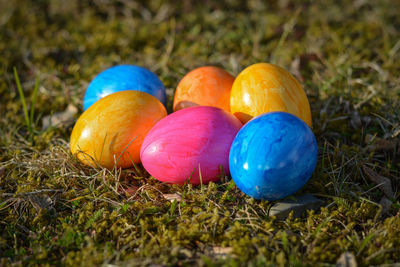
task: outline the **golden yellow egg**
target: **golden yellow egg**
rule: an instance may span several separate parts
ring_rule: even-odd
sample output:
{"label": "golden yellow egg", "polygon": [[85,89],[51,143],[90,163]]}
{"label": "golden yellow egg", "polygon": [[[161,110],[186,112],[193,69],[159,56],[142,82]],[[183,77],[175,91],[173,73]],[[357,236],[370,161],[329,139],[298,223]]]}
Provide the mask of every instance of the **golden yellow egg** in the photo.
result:
{"label": "golden yellow egg", "polygon": [[83,164],[94,166],[102,166],[111,169],[115,166],[125,168],[131,167],[135,163],[140,163],[140,148],[144,138],[148,132],[159,120],[167,115],[166,109],[160,101],[151,95],[140,91],[127,90],[111,94],[99,100],[87,109],[78,119],[73,129],[70,140],[71,151]]}
{"label": "golden yellow egg", "polygon": [[269,112],[278,111],[282,111],[290,113],[300,118],[311,127],[312,123],[310,107],[307,97],[301,85],[289,72],[282,68],[273,64],[265,63],[257,63],[246,68],[238,75],[233,84],[230,101],[231,107],[231,112],[244,123],[256,116]]}

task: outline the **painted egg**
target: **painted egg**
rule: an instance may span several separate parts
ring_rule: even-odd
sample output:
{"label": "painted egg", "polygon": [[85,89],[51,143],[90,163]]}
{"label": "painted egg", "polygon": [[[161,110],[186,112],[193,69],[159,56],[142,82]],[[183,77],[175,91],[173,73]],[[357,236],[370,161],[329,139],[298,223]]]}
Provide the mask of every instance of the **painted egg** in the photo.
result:
{"label": "painted egg", "polygon": [[141,149],[141,160],[144,167],[153,177],[163,182],[178,184],[183,184],[186,182],[193,184],[207,183],[211,181],[219,181],[222,169],[225,174],[229,174],[228,160],[230,147],[233,140],[236,134],[243,124],[234,116],[228,112],[218,108],[206,106],[198,106],[183,109],[171,114],[158,122],[150,131],[144,140]]}
{"label": "painted egg", "polygon": [[139,66],[129,65],[119,65],[107,69],[96,76],[89,85],[86,91],[83,102],[84,110],[88,109],[93,103],[106,96],[113,93],[126,90],[135,90],[145,92],[155,97],[165,105],[166,105],[166,94],[165,87],[156,74],[145,68]]}
{"label": "painted egg", "polygon": [[301,85],[289,72],[282,68],[272,64],[264,63],[260,63],[249,66],[239,74],[235,80],[232,88],[230,101],[231,107],[231,112],[236,116],[244,123],[256,116],[269,112],[278,111],[282,111],[290,113],[300,118],[304,121],[311,127],[312,123],[310,107],[307,97]]}
{"label": "painted egg", "polygon": [[101,99],[95,103],[80,116],[73,129],[70,140],[71,151],[82,163],[93,166],[99,165],[110,169],[115,166],[125,168],[133,166],[133,162],[136,163],[140,162],[140,148],[144,138],[148,132],[159,120],[167,115],[166,108],[154,97],[144,92],[128,90],[111,94]]}
{"label": "painted egg", "polygon": [[175,93],[173,108],[176,111],[187,107],[199,105],[206,106],[212,106],[220,108],[230,112],[230,94],[233,82],[234,82],[234,77],[226,71],[220,68],[211,66],[205,66],[193,70],[183,77],[183,78],[179,83]]}
{"label": "painted egg", "polygon": [[294,193],[304,186],[311,176],[316,166],[318,150],[316,139],[310,127],[296,116],[285,112],[273,112],[261,115],[251,120],[239,131],[232,144],[229,157],[229,165],[232,178],[240,190],[249,195],[257,199],[275,200],[283,198]]}

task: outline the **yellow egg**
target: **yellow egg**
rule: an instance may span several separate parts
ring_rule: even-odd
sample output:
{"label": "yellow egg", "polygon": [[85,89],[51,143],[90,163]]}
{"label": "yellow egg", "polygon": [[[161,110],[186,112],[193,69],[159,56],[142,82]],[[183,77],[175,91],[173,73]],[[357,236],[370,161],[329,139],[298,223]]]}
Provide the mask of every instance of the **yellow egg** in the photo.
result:
{"label": "yellow egg", "polygon": [[231,107],[231,112],[243,122],[244,124],[252,118],[261,114],[274,111],[282,111],[290,113],[300,118],[311,127],[312,123],[310,107],[307,97],[301,85],[289,72],[282,68],[273,64],[265,63],[257,63],[246,68],[238,75],[233,84],[230,101]]}
{"label": "yellow egg", "polygon": [[160,101],[151,95],[140,91],[127,90],[111,94],[99,100],[87,109],[78,119],[73,129],[70,140],[71,151],[83,164],[94,166],[102,166],[111,169],[115,166],[125,168],[133,166],[133,163],[140,163],[140,148],[144,138],[148,132],[159,120],[167,115],[166,109]]}

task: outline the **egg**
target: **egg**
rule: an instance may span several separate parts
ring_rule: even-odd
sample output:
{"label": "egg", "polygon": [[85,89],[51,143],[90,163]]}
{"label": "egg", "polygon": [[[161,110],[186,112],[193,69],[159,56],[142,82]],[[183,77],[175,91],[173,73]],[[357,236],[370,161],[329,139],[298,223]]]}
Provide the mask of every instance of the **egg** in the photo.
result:
{"label": "egg", "polygon": [[88,108],[78,119],[73,129],[70,140],[70,145],[71,151],[83,164],[94,166],[101,166],[111,169],[115,166],[125,168],[131,167],[135,163],[140,163],[140,148],[144,138],[150,129],[161,119],[167,115],[165,107],[154,97],[144,92],[128,90],[114,93],[101,99]]}
{"label": "egg", "polygon": [[234,79],[233,76],[223,69],[212,66],[204,66],[191,71],[182,78],[177,87],[174,98],[173,109],[176,111],[187,107],[199,105],[217,107],[230,112],[230,93]]}
{"label": "egg", "polygon": [[166,106],[166,91],[163,84],[156,74],[145,68],[133,65],[118,65],[113,67],[112,67],[105,70],[96,76],[90,83],[85,93],[83,102],[84,110],[88,109],[93,103],[106,96],[113,93],[126,90],[135,90],[145,92],[154,96]]}
{"label": "egg", "polygon": [[236,134],[242,125],[238,119],[228,112],[215,107],[203,106],[197,106],[180,110],[169,115],[158,122],[150,131],[143,142],[140,153],[143,166],[153,177],[163,182],[178,184],[183,184],[186,182],[193,184],[206,184],[211,181],[219,181],[222,169],[225,174],[229,174],[229,165],[228,161],[230,146]]}
{"label": "egg", "polygon": [[312,123],[310,107],[307,97],[301,85],[289,72],[282,68],[273,64],[263,63],[257,63],[246,68],[238,75],[233,84],[230,98],[231,112],[236,116],[244,123],[256,116],[269,112],[278,111],[282,111],[290,113],[300,118],[311,127]]}
{"label": "egg", "polygon": [[311,176],[317,163],[318,149],[316,138],[309,126],[296,116],[285,112],[272,112],[258,116],[251,120],[239,131],[232,144],[229,157],[229,166],[232,178],[240,190],[249,195],[257,199],[274,200],[281,199],[294,193],[304,186]]}

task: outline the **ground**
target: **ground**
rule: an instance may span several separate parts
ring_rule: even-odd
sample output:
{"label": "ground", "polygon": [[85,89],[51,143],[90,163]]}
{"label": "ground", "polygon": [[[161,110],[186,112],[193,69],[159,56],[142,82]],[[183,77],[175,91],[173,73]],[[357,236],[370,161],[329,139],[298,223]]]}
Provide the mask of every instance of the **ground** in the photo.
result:
{"label": "ground", "polygon": [[[400,263],[399,135],[400,131],[400,2],[388,0],[366,1],[260,1],[144,1],[138,2],[121,0],[63,1],[4,1],[0,3],[0,265],[63,265],[70,266],[111,264],[115,266],[180,265],[211,266],[256,266],[277,265],[314,266],[335,264],[342,253],[347,251],[353,254],[360,266]],[[220,182],[198,187],[165,185],[150,177],[142,168],[110,171],[82,166],[69,152],[69,137],[73,125],[56,125],[45,129],[41,126],[43,117],[65,110],[69,103],[78,107],[81,114],[83,95],[91,79],[104,68],[123,63],[140,65],[155,71],[168,89],[170,110],[173,92],[183,75],[194,68],[205,65],[221,66],[236,76],[245,67],[256,62],[273,62],[291,71],[303,84],[311,105],[314,131],[319,145],[318,165],[310,181],[297,195],[311,193],[324,201],[323,209],[309,212],[298,218],[289,217],[283,221],[267,215],[273,202],[255,200],[241,193],[228,176]],[[28,110],[34,110],[34,115],[25,117],[13,70],[14,66],[20,78]],[[37,77],[38,81],[37,99],[31,103]]]}

